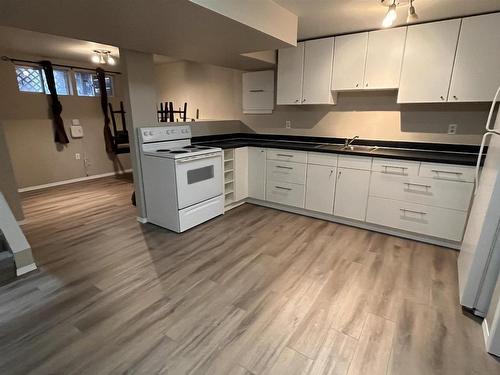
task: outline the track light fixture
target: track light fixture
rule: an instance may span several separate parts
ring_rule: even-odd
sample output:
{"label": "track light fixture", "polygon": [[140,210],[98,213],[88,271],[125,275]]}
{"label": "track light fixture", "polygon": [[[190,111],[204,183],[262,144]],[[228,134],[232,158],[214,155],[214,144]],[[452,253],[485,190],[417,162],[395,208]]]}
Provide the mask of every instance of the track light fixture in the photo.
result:
{"label": "track light fixture", "polygon": [[408,10],[407,23],[415,22],[418,18],[415,8],[413,4],[415,0],[379,0],[381,4],[388,7],[388,10],[382,22],[382,27],[387,28],[393,26],[393,25],[397,18],[397,8],[399,7],[408,5]]}
{"label": "track light fixture", "polygon": [[106,50],[94,50],[91,59],[92,62],[98,64],[103,64],[114,65],[116,64],[116,60],[112,57],[111,52],[112,51]]}

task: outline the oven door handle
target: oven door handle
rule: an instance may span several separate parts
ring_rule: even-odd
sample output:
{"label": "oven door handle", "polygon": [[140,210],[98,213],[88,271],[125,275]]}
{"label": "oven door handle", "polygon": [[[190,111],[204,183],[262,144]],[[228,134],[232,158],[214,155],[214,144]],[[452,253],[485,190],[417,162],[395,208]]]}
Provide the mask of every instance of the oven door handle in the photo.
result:
{"label": "oven door handle", "polygon": [[216,157],[220,157],[223,155],[220,153],[211,153],[209,154],[205,154],[197,156],[193,156],[180,159],[176,160],[176,162],[181,163],[185,163],[197,160],[206,159]]}

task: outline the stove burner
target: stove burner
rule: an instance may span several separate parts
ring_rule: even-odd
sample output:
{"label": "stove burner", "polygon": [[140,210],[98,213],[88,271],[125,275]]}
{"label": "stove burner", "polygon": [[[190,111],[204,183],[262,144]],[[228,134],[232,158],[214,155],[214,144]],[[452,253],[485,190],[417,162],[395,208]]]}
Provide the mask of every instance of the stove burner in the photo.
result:
{"label": "stove burner", "polygon": [[172,150],[166,149],[160,149],[156,150],[156,152],[169,152]]}
{"label": "stove burner", "polygon": [[189,153],[187,152],[189,151],[184,150],[174,150],[170,152],[173,154]]}

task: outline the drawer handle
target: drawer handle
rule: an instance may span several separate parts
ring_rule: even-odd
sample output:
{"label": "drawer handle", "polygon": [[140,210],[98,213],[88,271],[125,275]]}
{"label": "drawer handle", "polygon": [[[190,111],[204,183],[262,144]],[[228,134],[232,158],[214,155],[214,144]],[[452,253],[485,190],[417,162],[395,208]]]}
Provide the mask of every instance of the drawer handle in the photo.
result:
{"label": "drawer handle", "polygon": [[424,187],[426,190],[431,188],[431,185],[420,184],[416,183],[404,182],[403,184],[408,186],[408,189],[412,186]]}
{"label": "drawer handle", "polygon": [[264,90],[262,89],[252,89],[250,90],[248,91],[250,92],[254,92],[252,93],[260,92],[264,92]]}
{"label": "drawer handle", "polygon": [[275,188],[283,190],[291,191],[293,189],[284,187],[279,186],[275,186]]}
{"label": "drawer handle", "polygon": [[401,170],[401,174],[405,174],[405,171],[409,168],[405,167],[397,166],[386,165],[382,165],[382,166],[384,169],[382,173],[386,173],[390,174],[392,173],[388,171],[388,168],[398,169]]}
{"label": "drawer handle", "polygon": [[456,177],[463,175],[463,172],[450,171],[442,170],[432,169],[431,171],[435,173],[439,176],[440,173],[446,174],[450,174],[458,176]]}
{"label": "drawer handle", "polygon": [[293,157],[293,155],[285,154],[277,154],[277,156],[288,157]]}
{"label": "drawer handle", "polygon": [[276,168],[282,169],[286,169],[291,170],[293,169],[293,167],[281,166],[276,166]]}
{"label": "drawer handle", "polygon": [[400,208],[400,211],[402,211],[404,215],[407,211],[408,212],[416,214],[425,215],[428,213],[422,211],[418,211],[402,208]]}

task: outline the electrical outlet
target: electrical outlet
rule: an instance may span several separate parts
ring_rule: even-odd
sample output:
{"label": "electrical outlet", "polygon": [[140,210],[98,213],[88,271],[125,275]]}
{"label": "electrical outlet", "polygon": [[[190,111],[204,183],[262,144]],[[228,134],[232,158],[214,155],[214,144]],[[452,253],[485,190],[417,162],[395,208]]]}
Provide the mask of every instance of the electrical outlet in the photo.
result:
{"label": "electrical outlet", "polygon": [[453,135],[457,133],[457,124],[449,124],[448,129],[448,134]]}
{"label": "electrical outlet", "polygon": [[76,160],[80,160],[81,158],[81,157],[80,153],[75,153],[75,158]]}
{"label": "electrical outlet", "polygon": [[290,120],[286,120],[285,123],[285,128],[290,129],[291,127],[291,122]]}

